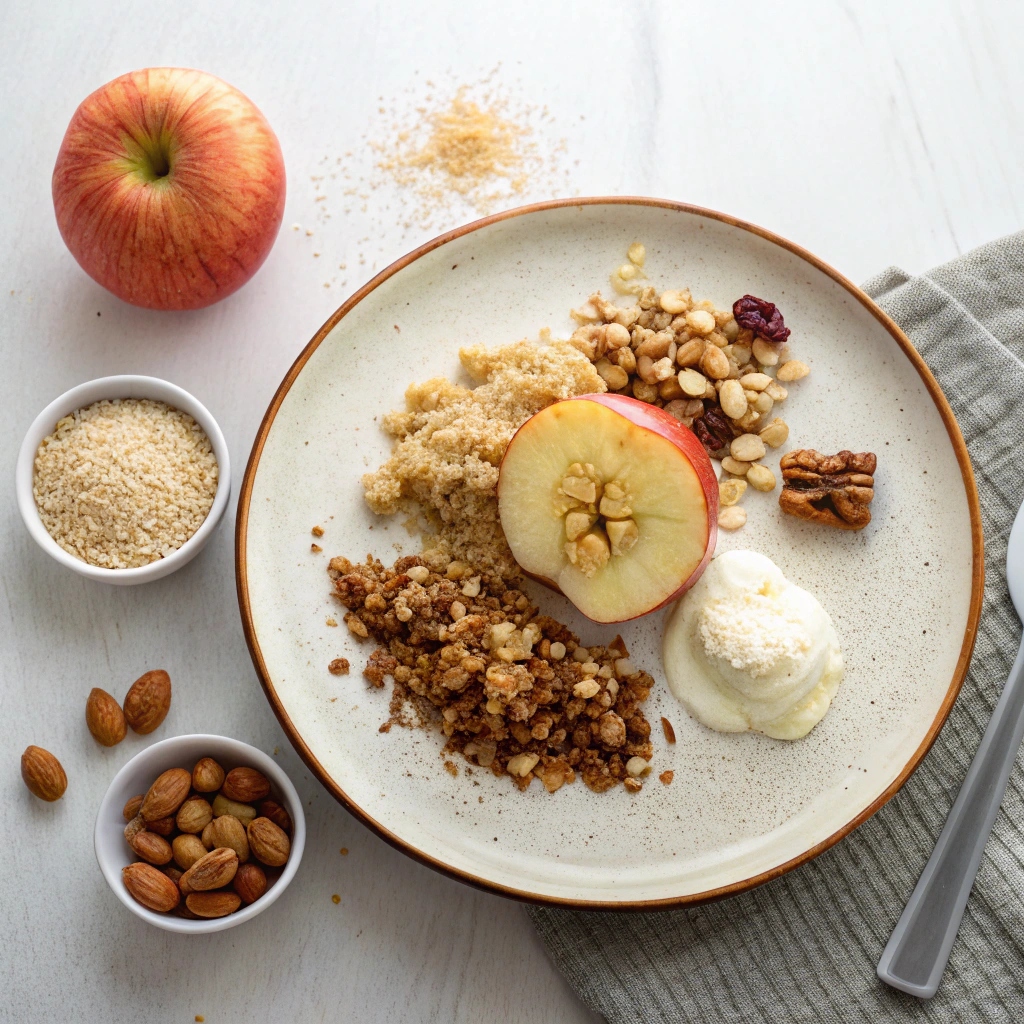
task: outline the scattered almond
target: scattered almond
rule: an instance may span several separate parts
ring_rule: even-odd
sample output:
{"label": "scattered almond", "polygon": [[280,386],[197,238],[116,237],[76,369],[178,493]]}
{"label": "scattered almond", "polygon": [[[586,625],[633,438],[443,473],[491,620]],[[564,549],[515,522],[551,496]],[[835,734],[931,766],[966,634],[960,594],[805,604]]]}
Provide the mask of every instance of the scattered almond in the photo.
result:
{"label": "scattered almond", "polygon": [[220,793],[227,798],[245,804],[251,804],[264,798],[269,794],[270,788],[269,782],[263,774],[254,769],[245,767],[236,767],[227,773]]}
{"label": "scattered almond", "polygon": [[171,683],[168,673],[162,670],[150,670],[138,678],[129,690],[124,702],[124,714],[128,724],[138,734],[148,734],[155,730],[164,720],[169,710],[171,701]]}
{"label": "scattered almond", "polygon": [[33,795],[47,802],[52,802],[61,798],[66,790],[67,784],[67,777],[59,761],[53,754],[41,747],[29,745],[21,756],[21,773],[24,783]]}
{"label": "scattered almond", "polygon": [[102,689],[93,687],[87,699],[85,714],[87,727],[94,738],[102,745],[106,747],[114,746],[123,740],[127,731],[127,723],[121,707],[111,695]]}
{"label": "scattered almond", "polygon": [[124,831],[124,835],[127,842],[131,845],[134,836],[140,832],[146,829],[146,824],[144,818],[139,814],[126,824]]}
{"label": "scattered almond", "polygon": [[220,789],[225,779],[225,773],[222,767],[212,758],[204,757],[197,762],[193,769],[192,776],[192,786],[198,792],[203,793],[214,792]]}
{"label": "scattered almond", "polygon": [[257,859],[271,867],[279,867],[285,864],[290,852],[290,842],[286,833],[267,817],[258,817],[249,823],[247,832],[250,849]]}
{"label": "scattered almond", "polygon": [[138,862],[123,867],[122,878],[128,892],[140,903],[152,910],[163,913],[173,910],[180,902],[180,890],[173,880],[156,868],[146,863]]}
{"label": "scattered almond", "polygon": [[182,768],[172,768],[162,773],[151,786],[144,799],[140,811],[145,821],[153,821],[175,814],[187,797],[191,788],[191,774]]}
{"label": "scattered almond", "polygon": [[145,823],[148,830],[162,836],[169,836],[176,831],[176,818],[172,815]]}

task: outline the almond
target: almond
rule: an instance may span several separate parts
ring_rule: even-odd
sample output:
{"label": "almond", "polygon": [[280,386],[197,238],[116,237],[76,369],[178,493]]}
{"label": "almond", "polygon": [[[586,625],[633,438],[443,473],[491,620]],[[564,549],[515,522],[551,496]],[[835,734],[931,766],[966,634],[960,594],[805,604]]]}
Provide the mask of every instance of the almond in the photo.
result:
{"label": "almond", "polygon": [[182,768],[172,768],[162,773],[149,789],[140,808],[140,812],[146,821],[153,821],[175,814],[187,797],[191,787],[191,774]]}
{"label": "almond", "polygon": [[214,799],[212,805],[212,811],[215,818],[225,815],[230,815],[238,819],[243,825],[247,825],[256,815],[255,807],[231,800],[219,793]]}
{"label": "almond", "polygon": [[128,822],[124,830],[125,839],[130,845],[135,836],[140,832],[146,829],[146,823],[141,814],[137,814],[135,818]]}
{"label": "almond", "polygon": [[143,795],[138,795],[130,799],[125,805],[123,811],[123,815],[127,823],[140,814],[139,810],[144,799]]}
{"label": "almond", "polygon": [[124,702],[124,715],[132,729],[139,734],[148,734],[155,730],[163,721],[169,711],[171,699],[171,682],[168,674],[162,670],[152,670],[139,677],[129,690]]}
{"label": "almond", "polygon": [[261,802],[258,806],[258,812],[260,816],[267,817],[287,833],[291,833],[292,829],[292,823],[291,818],[286,809],[276,801],[272,799],[268,799]]}
{"label": "almond", "polygon": [[176,829],[176,820],[174,816],[169,816],[153,821],[147,822],[146,827],[148,830],[164,837],[168,837],[174,833]]}
{"label": "almond", "polygon": [[204,757],[197,762],[193,769],[192,777],[193,781],[193,788],[200,793],[217,792],[225,780],[225,773],[222,767],[213,759],[209,757]]}
{"label": "almond", "polygon": [[194,796],[187,799],[177,812],[176,821],[177,826],[182,832],[196,834],[201,833],[206,826],[212,821],[213,816],[211,807],[208,801],[200,796]]}
{"label": "almond", "polygon": [[180,903],[180,893],[177,885],[158,869],[146,863],[137,862],[125,867],[121,875],[127,891],[140,903],[152,910],[164,913],[174,909]]}
{"label": "almond", "polygon": [[235,851],[227,848],[218,848],[206,854],[192,865],[182,876],[179,882],[180,890],[186,895],[192,892],[217,889],[230,883],[234,878],[239,862]]}
{"label": "almond", "polygon": [[141,830],[134,835],[130,841],[131,848],[141,859],[151,864],[159,866],[166,864],[172,859],[172,848],[165,838],[155,833],[145,830]]}
{"label": "almond", "polygon": [[127,731],[127,723],[121,707],[110,694],[99,688],[92,688],[87,699],[85,714],[87,727],[94,738],[102,745],[106,747],[114,746],[123,740]]}
{"label": "almond", "polygon": [[60,763],[54,755],[40,747],[31,745],[26,748],[21,758],[21,772],[24,783],[33,795],[48,802],[56,801],[62,797],[67,787],[67,777]]}
{"label": "almond", "polygon": [[170,864],[161,868],[162,873],[166,875],[176,886],[183,872],[177,866]]}
{"label": "almond", "polygon": [[184,834],[176,837],[172,842],[172,852],[175,863],[184,871],[188,870],[191,866],[204,857],[208,851],[196,835]]}
{"label": "almond", "polygon": [[248,825],[247,833],[251,852],[266,865],[273,867],[279,867],[285,864],[290,852],[290,842],[286,833],[267,817],[257,817]]}
{"label": "almond", "polygon": [[228,799],[246,804],[251,804],[268,796],[270,791],[270,783],[263,774],[254,769],[246,767],[236,767],[227,773],[221,789],[222,795]]}
{"label": "almond", "polygon": [[254,863],[247,863],[240,865],[232,884],[234,889],[245,904],[251,904],[261,897],[265,893],[267,886],[267,877],[262,867]]}
{"label": "almond", "polygon": [[244,825],[238,819],[231,815],[223,815],[210,822],[204,829],[202,835],[202,845],[208,849],[225,848],[232,849],[236,854],[240,863],[244,863],[249,860],[250,850]]}
{"label": "almond", "polygon": [[241,899],[237,893],[226,892],[201,892],[189,894],[186,899],[186,905],[189,911],[201,918],[216,918],[226,916],[238,910],[241,904]]}

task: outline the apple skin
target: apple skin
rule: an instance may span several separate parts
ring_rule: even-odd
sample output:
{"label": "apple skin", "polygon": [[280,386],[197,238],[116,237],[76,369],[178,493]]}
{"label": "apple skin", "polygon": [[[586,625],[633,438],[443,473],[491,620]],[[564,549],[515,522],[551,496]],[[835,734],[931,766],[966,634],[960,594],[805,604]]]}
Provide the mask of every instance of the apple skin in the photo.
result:
{"label": "apple skin", "polygon": [[214,76],[199,71],[177,68],[153,68],[125,74],[101,87],[82,102],[71,119],[59,151],[52,179],[52,193],[59,232],[78,263],[95,281],[128,303],[154,309],[198,309],[218,301],[242,286],[260,267],[273,245],[283,219],[286,181],[284,161],[278,140],[260,111],[241,92]]}
{"label": "apple skin", "polygon": [[[682,450],[693,467],[702,486],[708,513],[708,540],[703,559],[678,589],[659,604],[638,615],[611,621],[606,624],[629,621],[659,610],[677,600],[697,582],[706,569],[714,553],[717,542],[717,522],[719,503],[718,479],[705,448],[693,432],[659,408],[624,395],[604,393],[576,396],[563,401],[592,401],[610,408],[632,422],[664,437]],[[562,595],[560,587],[551,578],[522,569],[523,574]]]}

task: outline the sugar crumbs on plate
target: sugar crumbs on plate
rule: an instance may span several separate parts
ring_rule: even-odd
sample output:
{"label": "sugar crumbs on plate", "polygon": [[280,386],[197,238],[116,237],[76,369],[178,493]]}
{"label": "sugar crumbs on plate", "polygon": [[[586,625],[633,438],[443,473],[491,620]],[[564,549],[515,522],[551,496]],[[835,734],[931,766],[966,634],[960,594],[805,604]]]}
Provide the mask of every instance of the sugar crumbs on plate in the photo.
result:
{"label": "sugar crumbs on plate", "polygon": [[371,556],[361,565],[339,556],[331,559],[329,571],[337,597],[349,611],[344,620],[355,637],[377,642],[363,674],[373,686],[382,687],[389,676],[394,682],[390,718],[381,729],[439,719],[447,742],[443,753],[455,752],[500,776],[508,775],[521,791],[537,776],[550,793],[580,777],[592,791],[602,792],[622,783],[629,792],[638,792],[651,768],[651,728],[640,707],[653,685],[653,678],[635,668],[620,636],[607,645],[585,648],[568,628],[538,611],[525,594],[495,577],[484,577],[464,563],[426,555],[401,557],[390,570]]}

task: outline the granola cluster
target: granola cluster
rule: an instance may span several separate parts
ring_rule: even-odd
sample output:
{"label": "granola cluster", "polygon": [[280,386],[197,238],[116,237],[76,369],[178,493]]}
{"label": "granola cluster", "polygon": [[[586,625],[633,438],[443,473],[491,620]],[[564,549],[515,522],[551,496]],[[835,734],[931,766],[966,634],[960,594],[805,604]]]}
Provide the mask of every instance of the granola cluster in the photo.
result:
{"label": "granola cluster", "polygon": [[373,686],[382,687],[389,676],[393,679],[392,718],[381,727],[386,731],[409,704],[439,711],[447,752],[455,751],[497,775],[508,775],[521,791],[537,776],[550,793],[580,776],[591,791],[602,792],[622,783],[629,792],[638,792],[651,768],[650,725],[640,707],[653,685],[652,677],[634,667],[620,637],[605,646],[583,648],[574,634],[551,617],[541,616],[524,593],[459,561],[442,564],[426,555],[401,557],[391,569],[369,556],[363,565],[335,556],[328,567],[337,597],[348,610],[345,621],[352,634],[378,642],[363,674]]}

